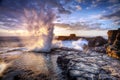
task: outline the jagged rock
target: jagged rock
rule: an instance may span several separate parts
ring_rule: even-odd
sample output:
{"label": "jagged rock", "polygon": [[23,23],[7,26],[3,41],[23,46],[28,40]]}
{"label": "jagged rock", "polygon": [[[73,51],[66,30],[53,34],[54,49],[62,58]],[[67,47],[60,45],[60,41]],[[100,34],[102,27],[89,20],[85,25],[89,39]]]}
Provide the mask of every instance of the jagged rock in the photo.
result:
{"label": "jagged rock", "polygon": [[96,36],[98,37],[92,38],[91,41],[90,39],[88,44],[89,46],[90,47],[96,47],[105,45],[107,42],[107,40],[100,36]]}
{"label": "jagged rock", "polygon": [[80,38],[75,35],[77,34],[71,34],[68,36],[58,36],[57,40],[78,40]]}
{"label": "jagged rock", "polygon": [[[63,70],[65,77],[66,75],[68,79],[66,80],[119,80],[120,76],[119,73],[120,75],[120,71],[119,69],[120,65],[119,60],[114,59],[103,53],[94,51],[89,51],[85,53],[84,52],[80,52],[71,50],[67,51],[67,50],[62,51],[62,50],[60,51],[65,53],[63,54],[61,54],[58,58],[58,62],[56,62],[60,65],[58,66]],[[69,53],[71,54],[68,54]],[[68,60],[70,61],[67,61]]]}
{"label": "jagged rock", "polygon": [[77,70],[70,70],[69,73],[70,76],[74,77],[78,77],[82,76],[85,72]]}
{"label": "jagged rock", "polygon": [[116,39],[113,44],[113,46],[120,50],[120,32],[119,32],[116,37]]}
{"label": "jagged rock", "polygon": [[111,56],[115,58],[119,58],[120,60],[120,28],[117,30],[109,30],[108,33],[108,45],[106,49],[106,53],[107,52],[109,56]]}
{"label": "jagged rock", "polygon": [[106,51],[105,46],[99,46],[101,47],[96,47],[91,49],[91,50],[101,53],[106,53]]}
{"label": "jagged rock", "polygon": [[108,34],[108,42],[110,45],[114,43],[113,42],[115,41],[116,36],[118,32],[118,30],[109,30],[107,34]]}

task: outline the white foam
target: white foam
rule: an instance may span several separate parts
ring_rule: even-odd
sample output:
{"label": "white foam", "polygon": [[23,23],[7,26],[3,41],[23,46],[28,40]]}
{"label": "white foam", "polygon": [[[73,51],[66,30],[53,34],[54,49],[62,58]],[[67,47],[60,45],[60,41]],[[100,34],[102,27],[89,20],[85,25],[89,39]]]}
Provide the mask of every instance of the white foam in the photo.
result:
{"label": "white foam", "polygon": [[71,48],[75,49],[80,50],[82,51],[84,47],[88,45],[88,41],[84,39],[80,39],[76,41],[72,40],[71,42],[71,40],[61,41],[55,41],[57,40],[53,41],[52,48],[58,48],[62,47]]}

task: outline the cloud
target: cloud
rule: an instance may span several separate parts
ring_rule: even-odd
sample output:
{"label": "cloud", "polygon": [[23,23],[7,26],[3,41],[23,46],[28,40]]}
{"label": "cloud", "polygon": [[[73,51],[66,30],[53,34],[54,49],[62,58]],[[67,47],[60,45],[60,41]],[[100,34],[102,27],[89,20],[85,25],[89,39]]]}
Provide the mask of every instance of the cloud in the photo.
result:
{"label": "cloud", "polygon": [[[13,9],[15,10],[18,9],[30,8],[39,10],[41,7],[44,8],[42,7],[47,5],[49,7],[56,7],[57,8],[59,12],[63,14],[63,13],[67,14],[66,13],[68,14],[69,12],[69,15],[71,11],[65,8],[64,5],[66,5],[72,2],[76,3],[74,2],[76,1],[70,0],[46,0],[40,1],[42,0],[35,0],[37,1],[33,0],[10,0],[12,1],[6,0],[2,0],[1,3],[1,5],[0,6],[1,6]],[[70,4],[69,6],[71,6]]]}
{"label": "cloud", "polygon": [[106,8],[109,10],[109,13],[113,13],[119,10],[120,10],[120,6],[119,8],[120,4],[113,4],[115,5],[111,5]]}
{"label": "cloud", "polygon": [[71,14],[71,11],[69,10],[63,9],[65,8],[61,8],[57,10],[60,12],[58,13],[65,14]]}
{"label": "cloud", "polygon": [[101,17],[101,19],[112,20],[113,20],[115,24],[119,25],[120,23],[120,10],[117,11],[108,15],[105,15]]}
{"label": "cloud", "polygon": [[80,3],[83,1],[81,0],[75,0]]}
{"label": "cloud", "polygon": [[64,28],[68,28],[72,26],[70,24],[60,23],[55,23],[55,26],[57,27]]}
{"label": "cloud", "polygon": [[78,5],[76,7],[77,10],[82,10],[82,7]]}
{"label": "cloud", "polygon": [[100,2],[102,0],[97,0],[95,1]]}
{"label": "cloud", "polygon": [[117,11],[105,17],[111,17],[109,18],[115,17],[115,16],[120,18],[120,10],[118,11]]}
{"label": "cloud", "polygon": [[[53,11],[51,12],[55,12],[57,11],[61,14],[71,14],[71,9],[66,8],[65,5],[72,3],[72,4],[76,2],[72,0],[10,0],[12,1],[6,0],[0,0],[0,23],[1,21],[0,25],[4,27],[1,28],[8,27],[10,30],[10,28],[13,29],[17,27],[17,24],[18,26],[21,21],[20,18],[22,15],[23,17],[24,9],[33,10],[33,9],[37,11],[39,13],[41,9],[45,11],[46,12],[50,10],[52,8]],[[70,5],[67,7],[71,7],[71,5]],[[79,8],[80,10],[80,7]]]}
{"label": "cloud", "polygon": [[89,22],[85,21],[87,22],[78,22],[69,24],[65,23],[58,23],[54,24],[56,25],[56,27],[64,28],[68,30],[103,30],[107,29],[107,28],[100,26],[104,24],[100,23],[95,23]]}
{"label": "cloud", "polygon": [[100,19],[102,16],[102,14],[98,14],[96,15],[91,15],[90,18],[95,19]]}
{"label": "cloud", "polygon": [[118,3],[120,1],[118,0],[109,0],[110,3]]}
{"label": "cloud", "polygon": [[86,19],[85,18],[80,20],[79,19],[79,23],[78,21],[76,22],[64,23],[63,21],[62,23],[60,22],[56,24],[54,24],[58,27],[64,28],[68,30],[72,30],[70,31],[75,30],[104,30],[115,29],[119,27],[120,26],[116,26],[120,23],[120,20],[113,22],[115,21],[111,22],[110,23],[110,19],[103,19],[105,20],[101,19],[102,15],[94,15]]}
{"label": "cloud", "polygon": [[86,9],[90,9],[95,8],[99,5],[100,1],[101,0],[91,0],[91,4],[89,3],[87,7],[86,8]]}

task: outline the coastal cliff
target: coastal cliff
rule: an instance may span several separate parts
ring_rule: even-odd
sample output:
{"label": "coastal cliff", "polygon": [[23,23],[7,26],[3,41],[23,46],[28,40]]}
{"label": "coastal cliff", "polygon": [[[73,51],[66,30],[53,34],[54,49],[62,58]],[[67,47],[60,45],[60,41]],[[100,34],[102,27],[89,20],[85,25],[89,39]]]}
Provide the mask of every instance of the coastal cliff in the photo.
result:
{"label": "coastal cliff", "polygon": [[117,30],[109,30],[107,34],[108,34],[108,43],[106,51],[107,52],[109,56],[111,56],[115,58],[119,58],[120,60],[120,28]]}

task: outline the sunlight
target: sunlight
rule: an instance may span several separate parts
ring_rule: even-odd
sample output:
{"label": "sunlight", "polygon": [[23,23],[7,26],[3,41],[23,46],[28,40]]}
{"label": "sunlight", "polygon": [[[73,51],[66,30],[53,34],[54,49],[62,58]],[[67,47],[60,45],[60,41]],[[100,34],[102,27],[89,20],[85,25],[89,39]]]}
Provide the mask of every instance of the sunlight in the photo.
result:
{"label": "sunlight", "polygon": [[7,67],[9,65],[7,63],[1,62],[0,65],[0,76],[2,76],[2,74]]}

